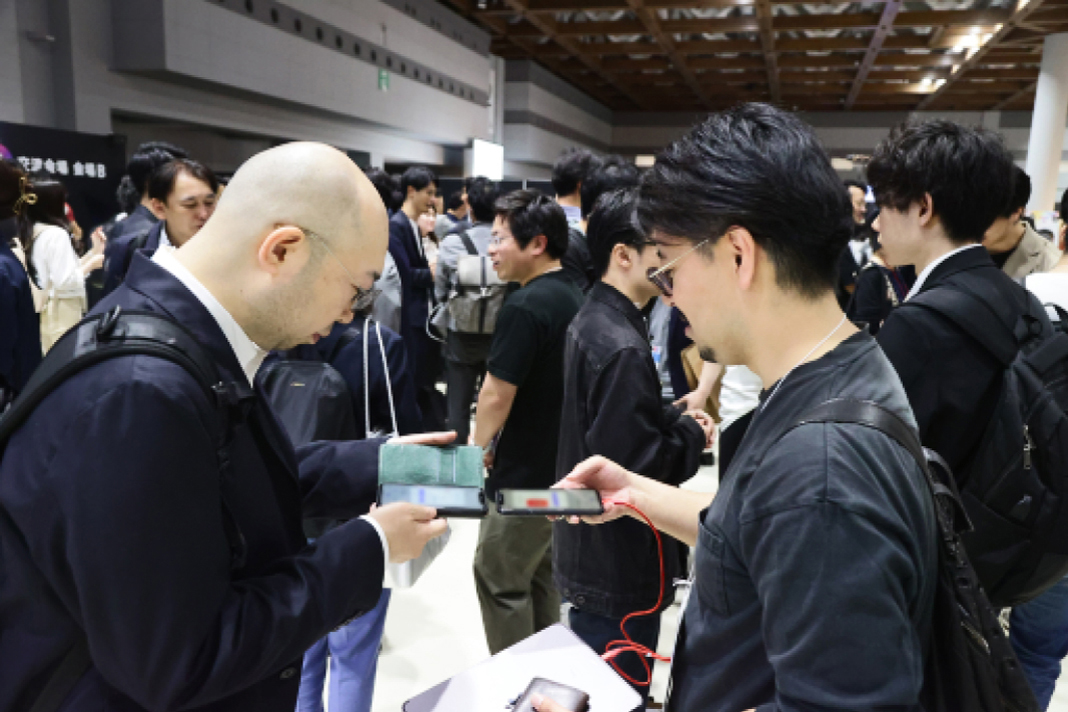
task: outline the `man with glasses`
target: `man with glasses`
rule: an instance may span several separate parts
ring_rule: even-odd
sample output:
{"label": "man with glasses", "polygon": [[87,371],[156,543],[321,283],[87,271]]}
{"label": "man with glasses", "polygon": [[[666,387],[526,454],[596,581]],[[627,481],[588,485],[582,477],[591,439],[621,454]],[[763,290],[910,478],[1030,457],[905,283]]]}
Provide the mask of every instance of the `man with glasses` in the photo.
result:
{"label": "man with glasses", "polygon": [[[151,260],[137,252],[124,283],[96,307],[156,313],[182,325],[213,360],[222,382],[218,402],[211,400],[193,375],[176,363],[146,355],[113,357],[79,371],[46,396],[2,451],[0,469],[0,671],[0,710],[26,710],[51,697],[58,710],[200,709],[293,712],[297,698],[302,656],[313,643],[378,603],[385,564],[418,557],[426,541],[446,530],[433,509],[400,503],[369,511],[377,488],[378,439],[359,442],[317,442],[294,449],[254,379],[266,352],[317,342],[338,321],[351,322],[354,307],[365,306],[387,250],[387,217],[374,187],[344,154],[321,144],[290,143],[253,156],[236,174],[209,221],[178,250],[162,246]],[[304,516],[349,520],[308,545],[301,526]],[[434,445],[452,441],[451,433],[414,439]]]}
{"label": "man with glasses", "polygon": [[[767,385],[745,437],[715,496],[685,491],[632,472],[599,456],[577,466],[558,486],[595,488],[608,503],[598,522],[638,515],[615,502],[627,502],[643,512],[661,530],[695,548],[693,582],[674,655],[669,710],[742,711],[918,710],[935,592],[937,556],[935,521],[929,490],[919,467],[906,450],[883,432],[857,424],[797,423],[831,398],[870,401],[915,426],[906,395],[889,362],[870,336],[847,323],[835,297],[836,259],[850,237],[852,218],[847,196],[812,130],[793,115],[765,105],[751,104],[713,115],[659,155],[640,188],[638,216],[665,264],[651,276],[666,298],[685,314],[704,359],[750,367]],[[534,703],[539,712],[556,712],[562,708],[543,698]]]}
{"label": "man with glasses", "polygon": [[[656,250],[633,220],[637,190],[629,189],[602,194],[589,217],[587,235],[592,264],[600,276],[568,330],[565,351],[565,395],[556,470],[560,479],[591,455],[602,455],[633,471],[670,485],[679,485],[697,473],[702,452],[715,430],[709,415],[698,410],[684,415],[681,407],[662,404],[661,391],[642,309],[660,293],[646,275],[660,265]],[[681,575],[679,542],[665,537],[662,567],[653,532],[642,522],[622,520],[599,527],[571,527],[562,522],[554,526],[553,551],[554,582],[561,595],[572,604],[568,614],[571,629],[600,655],[610,642],[620,640],[620,625],[625,616],[639,610],[656,610],[655,614],[628,622],[627,628],[634,641],[655,649],[660,631],[660,612],[673,602],[672,580]],[[624,655],[617,662],[643,697],[648,693],[649,675],[638,656]],[[661,587],[666,585],[668,594],[660,600]]]}
{"label": "man with glasses", "polygon": [[[519,283],[521,289],[509,295],[499,314],[490,349],[486,375],[478,400],[473,442],[485,449],[485,461],[490,472],[485,488],[491,501],[499,488],[549,488],[556,480],[555,471],[564,389],[564,345],[566,329],[582,304],[582,293],[561,268],[560,259],[568,247],[568,226],[562,207],[536,190],[521,190],[499,198],[488,254],[501,280]],[[488,645],[493,654],[559,621],[560,600],[552,582],[552,524],[543,518],[502,517],[492,508],[481,524],[473,569]]]}

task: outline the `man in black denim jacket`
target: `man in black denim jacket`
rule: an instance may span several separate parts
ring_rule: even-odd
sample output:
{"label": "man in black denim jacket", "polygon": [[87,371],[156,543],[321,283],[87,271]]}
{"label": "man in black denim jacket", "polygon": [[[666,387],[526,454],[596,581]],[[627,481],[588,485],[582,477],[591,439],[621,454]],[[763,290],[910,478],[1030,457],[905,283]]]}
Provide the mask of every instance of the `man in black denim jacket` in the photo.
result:
{"label": "man in black denim jacket", "polygon": [[[713,427],[710,417],[699,411],[684,415],[679,407],[663,404],[646,325],[639,307],[657,296],[656,288],[645,275],[659,265],[658,257],[634,222],[635,189],[608,192],[600,199],[589,220],[588,239],[593,265],[600,277],[589,292],[588,299],[568,329],[565,350],[565,392],[556,472],[560,479],[588,457],[603,454],[631,470],[674,486],[694,476]],[[600,654],[609,642],[621,639],[620,622],[627,614],[656,607],[661,581],[655,534],[643,523],[629,518],[600,527],[572,527],[562,522],[556,523],[553,539],[554,582],[561,595],[572,604],[569,616],[572,630]],[[664,536],[664,607],[673,600],[672,581],[680,574],[680,543]],[[628,621],[627,631],[637,642],[655,649],[659,631],[659,614]],[[629,653],[617,660],[625,673],[636,681],[647,682],[645,670],[637,656]],[[644,695],[648,686],[631,682]]]}

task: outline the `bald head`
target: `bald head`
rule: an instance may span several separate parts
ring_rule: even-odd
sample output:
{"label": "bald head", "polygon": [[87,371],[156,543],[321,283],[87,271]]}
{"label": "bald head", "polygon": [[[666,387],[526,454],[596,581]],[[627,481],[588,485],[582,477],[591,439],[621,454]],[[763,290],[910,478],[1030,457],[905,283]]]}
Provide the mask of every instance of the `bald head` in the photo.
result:
{"label": "bald head", "polygon": [[268,232],[278,225],[296,225],[317,233],[339,247],[347,247],[345,240],[360,239],[362,232],[388,231],[386,212],[376,190],[360,169],[344,153],[323,144],[296,141],[257,154],[244,163],[232,178],[209,224],[224,226],[228,241],[247,235],[251,238]]}
{"label": "bald head", "polygon": [[285,348],[327,334],[333,322],[352,319],[349,307],[359,290],[369,289],[382,268],[388,244],[388,217],[378,192],[362,172],[344,153],[322,144],[297,141],[254,155],[234,174],[209,221],[176,255],[209,289],[254,340],[264,348]]}

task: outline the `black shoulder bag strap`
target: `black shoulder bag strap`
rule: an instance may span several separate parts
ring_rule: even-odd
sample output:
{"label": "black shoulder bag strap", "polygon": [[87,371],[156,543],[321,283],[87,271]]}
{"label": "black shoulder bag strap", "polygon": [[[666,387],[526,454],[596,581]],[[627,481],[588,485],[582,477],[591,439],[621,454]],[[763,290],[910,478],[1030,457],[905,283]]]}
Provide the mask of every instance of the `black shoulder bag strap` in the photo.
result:
{"label": "black shoulder bag strap", "polygon": [[469,254],[473,256],[479,256],[480,254],[473,242],[468,231],[463,231],[458,234]]}
{"label": "black shoulder bag strap", "polygon": [[786,432],[802,425],[813,423],[844,423],[862,425],[879,431],[890,437],[907,450],[919,466],[925,477],[936,502],[949,505],[948,509],[941,506],[935,506],[943,536],[950,536],[953,532],[970,531],[972,527],[962,504],[952,476],[946,477],[944,482],[934,476],[928,463],[933,460],[949,474],[950,469],[940,456],[922,446],[917,432],[894,413],[873,402],[850,399],[831,399],[817,406],[800,417]]}
{"label": "black shoulder bag strap", "polygon": [[[231,478],[232,466],[229,453],[234,423],[240,419],[254,395],[247,385],[221,381],[214,363],[192,335],[180,324],[162,315],[149,312],[125,311],[116,307],[106,313],[88,317],[62,336],[48,353],[9,410],[0,417],[0,453],[13,434],[29,417],[40,402],[71,376],[97,363],[120,356],[147,355],[171,361],[189,372],[202,386],[221,419],[216,445],[221,477],[224,482]],[[87,639],[82,635],[52,674],[30,712],[53,712],[59,708],[92,663]],[[223,494],[224,527],[231,550],[231,570],[236,571],[245,565],[247,551],[246,541]]]}

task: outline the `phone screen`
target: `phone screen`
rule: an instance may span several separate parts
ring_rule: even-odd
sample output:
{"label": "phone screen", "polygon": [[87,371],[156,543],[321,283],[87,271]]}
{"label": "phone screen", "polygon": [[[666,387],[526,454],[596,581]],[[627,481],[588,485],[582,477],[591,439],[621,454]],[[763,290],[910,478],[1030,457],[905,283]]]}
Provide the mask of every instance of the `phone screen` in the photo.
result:
{"label": "phone screen", "polygon": [[474,487],[411,485],[400,484],[382,484],[379,504],[384,505],[397,502],[404,502],[418,504],[437,508],[483,510],[483,501],[480,496],[481,489]]}
{"label": "phone screen", "polygon": [[548,489],[544,490],[502,489],[500,493],[501,497],[501,512],[508,510],[550,514],[559,513],[590,514],[599,514],[603,512],[600,495],[596,490],[586,489]]}

